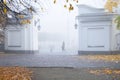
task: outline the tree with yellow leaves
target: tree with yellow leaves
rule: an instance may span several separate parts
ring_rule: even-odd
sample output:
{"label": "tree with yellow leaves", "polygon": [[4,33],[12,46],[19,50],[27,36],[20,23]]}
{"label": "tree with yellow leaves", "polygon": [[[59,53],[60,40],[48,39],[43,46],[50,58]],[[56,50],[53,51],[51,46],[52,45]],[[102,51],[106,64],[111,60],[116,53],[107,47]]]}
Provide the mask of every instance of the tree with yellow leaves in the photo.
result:
{"label": "tree with yellow leaves", "polygon": [[[113,13],[114,12],[113,9],[114,8],[118,9],[116,8],[118,8],[120,4],[120,0],[107,0],[105,7],[105,9],[109,10],[108,11]],[[119,15],[115,18],[115,22],[117,25],[117,29],[119,29],[120,31],[120,15]],[[116,11],[115,13],[117,13]],[[119,14],[119,13],[118,12],[118,14]]]}
{"label": "tree with yellow leaves", "polygon": [[[73,2],[74,3],[78,3],[80,1],[76,0],[65,0],[65,2],[63,6],[65,7],[63,8],[66,8],[70,11],[74,10]],[[57,0],[52,1],[54,2],[55,5],[57,2]]]}
{"label": "tree with yellow leaves", "polygon": [[105,3],[105,7],[109,12],[113,12],[113,8],[118,6],[118,2],[119,4],[118,0],[114,1],[116,0],[107,0],[106,5]]}

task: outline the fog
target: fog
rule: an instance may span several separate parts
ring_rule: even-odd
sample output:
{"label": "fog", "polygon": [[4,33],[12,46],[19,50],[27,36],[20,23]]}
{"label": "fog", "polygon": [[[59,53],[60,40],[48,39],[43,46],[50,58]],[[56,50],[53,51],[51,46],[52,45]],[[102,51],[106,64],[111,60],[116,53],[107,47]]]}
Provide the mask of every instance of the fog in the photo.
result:
{"label": "fog", "polygon": [[[74,51],[78,50],[78,27],[76,30],[74,25],[76,24],[75,16],[79,15],[78,14],[78,10],[76,6],[74,4],[74,10],[69,12],[68,9],[64,8],[62,4],[63,3],[58,3],[50,5],[50,8],[42,14],[41,15],[40,25],[41,25],[39,33],[39,48],[40,52],[57,52],[70,51]],[[103,8],[104,6],[105,0],[81,0],[80,4],[84,4],[95,7],[99,8]]]}

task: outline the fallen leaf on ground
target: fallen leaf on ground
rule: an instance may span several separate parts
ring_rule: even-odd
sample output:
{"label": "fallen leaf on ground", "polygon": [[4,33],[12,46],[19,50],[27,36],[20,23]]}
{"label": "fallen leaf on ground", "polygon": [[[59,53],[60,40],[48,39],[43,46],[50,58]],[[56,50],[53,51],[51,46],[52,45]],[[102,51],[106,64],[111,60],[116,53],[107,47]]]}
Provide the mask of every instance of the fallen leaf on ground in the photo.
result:
{"label": "fallen leaf on ground", "polygon": [[22,67],[0,67],[0,80],[31,80],[32,72],[27,69],[28,68]]}
{"label": "fallen leaf on ground", "polygon": [[107,69],[94,70],[89,70],[89,73],[96,75],[105,74],[110,75],[114,74],[115,75],[120,75],[120,70],[115,69],[111,69],[105,68]]}
{"label": "fallen leaf on ground", "polygon": [[109,61],[117,63],[120,61],[120,55],[87,55],[83,56],[77,56],[81,59],[85,59],[94,60],[98,60]]}

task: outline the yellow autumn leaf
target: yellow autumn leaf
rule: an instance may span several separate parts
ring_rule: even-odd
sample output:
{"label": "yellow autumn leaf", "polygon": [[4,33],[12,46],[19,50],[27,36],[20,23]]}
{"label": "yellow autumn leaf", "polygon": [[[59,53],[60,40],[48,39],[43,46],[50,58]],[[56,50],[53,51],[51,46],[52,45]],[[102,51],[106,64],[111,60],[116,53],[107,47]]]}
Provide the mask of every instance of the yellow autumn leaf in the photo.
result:
{"label": "yellow autumn leaf", "polygon": [[78,3],[80,1],[77,0],[76,2]]}
{"label": "yellow autumn leaf", "polygon": [[32,22],[29,20],[23,20],[19,22],[21,23],[19,24],[30,24]]}
{"label": "yellow autumn leaf", "polygon": [[80,2],[77,0],[72,0],[75,1],[76,3]]}
{"label": "yellow autumn leaf", "polygon": [[56,2],[56,0],[54,0],[54,5]]}
{"label": "yellow autumn leaf", "polygon": [[69,1],[70,0],[66,0],[67,4]]}
{"label": "yellow autumn leaf", "polygon": [[74,10],[74,6],[73,8],[72,4],[70,4],[69,11]]}
{"label": "yellow autumn leaf", "polygon": [[67,8],[67,5],[64,5],[64,8]]}
{"label": "yellow autumn leaf", "polygon": [[118,5],[118,1],[108,0],[107,1],[105,5],[105,10],[106,8],[109,12],[113,12],[113,7],[117,7]]}
{"label": "yellow autumn leaf", "polygon": [[4,4],[7,4],[6,0],[3,0]]}
{"label": "yellow autumn leaf", "polygon": [[7,13],[7,9],[5,7],[3,10],[5,14]]}

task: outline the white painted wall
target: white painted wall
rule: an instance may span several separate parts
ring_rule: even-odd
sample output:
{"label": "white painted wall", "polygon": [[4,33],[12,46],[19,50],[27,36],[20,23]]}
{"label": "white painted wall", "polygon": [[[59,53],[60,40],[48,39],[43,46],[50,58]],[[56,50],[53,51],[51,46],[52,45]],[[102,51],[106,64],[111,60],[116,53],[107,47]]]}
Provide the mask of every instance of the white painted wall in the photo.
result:
{"label": "white painted wall", "polygon": [[15,50],[23,51],[27,50],[25,51],[37,51],[38,49],[38,29],[35,25],[34,22],[36,18],[34,17],[32,21],[31,19],[31,24],[21,25],[17,24],[16,26],[15,24],[9,25],[11,24],[7,25],[7,27],[5,31],[5,50],[8,50],[15,51],[13,50],[17,51]]}
{"label": "white painted wall", "polygon": [[[5,31],[5,50],[21,50],[25,49],[25,46],[22,46],[26,43],[24,43],[25,39],[24,40],[25,37],[21,35],[24,35],[24,31],[25,32],[23,28],[21,27],[19,26],[21,25],[7,25],[7,29]],[[16,28],[16,26],[17,26],[17,27]],[[23,38],[22,39],[22,37],[23,37]]]}
{"label": "white painted wall", "polygon": [[[109,14],[104,12],[104,9],[99,9],[83,5],[80,5],[79,8],[79,12],[80,12],[78,17],[79,25],[79,51],[111,51],[115,50],[116,43],[115,36],[118,31],[116,31],[115,26],[112,22],[112,20],[114,17],[114,15],[113,14]],[[104,46],[102,47],[99,46]]]}

